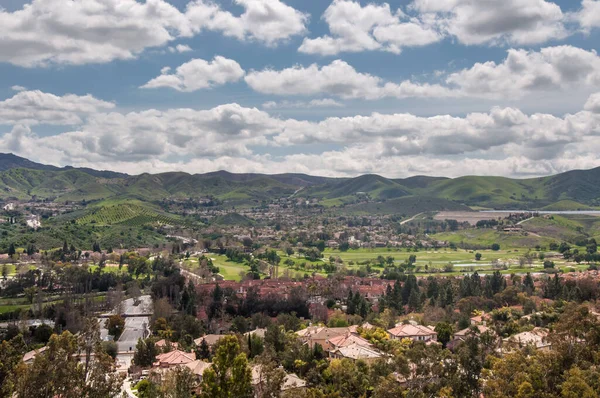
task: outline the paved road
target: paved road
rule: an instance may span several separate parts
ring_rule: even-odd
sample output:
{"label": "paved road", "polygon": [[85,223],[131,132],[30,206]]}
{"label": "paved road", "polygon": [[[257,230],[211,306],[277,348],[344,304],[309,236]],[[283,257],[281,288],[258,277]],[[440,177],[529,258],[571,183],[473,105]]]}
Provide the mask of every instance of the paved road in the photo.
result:
{"label": "paved road", "polygon": [[119,352],[120,351],[134,351],[137,343],[138,339],[143,338],[147,335],[147,330],[150,320],[148,316],[142,316],[138,317],[131,317],[125,318],[125,327],[124,331],[117,342]]}
{"label": "paved road", "polygon": [[400,226],[401,225],[405,224],[413,220],[417,217],[423,214],[422,212],[420,213],[419,213],[406,220],[400,222]]}

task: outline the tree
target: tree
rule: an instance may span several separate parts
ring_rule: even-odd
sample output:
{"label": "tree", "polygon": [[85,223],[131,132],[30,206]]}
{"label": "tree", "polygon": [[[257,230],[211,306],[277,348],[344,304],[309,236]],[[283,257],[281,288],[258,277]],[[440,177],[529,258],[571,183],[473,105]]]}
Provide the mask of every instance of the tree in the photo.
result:
{"label": "tree", "polygon": [[113,315],[109,317],[106,321],[106,328],[108,329],[108,333],[113,336],[115,340],[119,340],[118,339],[124,330],[125,326],[125,320],[122,316],[117,314],[118,315]]}
{"label": "tree", "polygon": [[451,325],[445,322],[441,322],[436,325],[435,330],[437,334],[437,340],[441,343],[442,343],[443,348],[446,348],[448,342],[452,339],[453,329]]}
{"label": "tree", "polygon": [[476,261],[480,261],[482,257],[482,254],[480,253],[476,253],[475,255],[475,259]]}
{"label": "tree", "polygon": [[82,341],[68,331],[60,335],[52,335],[45,352],[38,354],[31,365],[20,364],[16,371],[17,376],[16,393],[17,398],[42,398],[59,396],[63,398],[74,398],[78,397],[91,398],[113,397],[120,391],[123,378],[116,373],[116,367],[113,359],[102,351],[100,341],[96,340],[91,343],[94,348],[94,354],[95,358],[86,369],[86,365],[79,362],[77,353],[86,349]]}
{"label": "tree", "polygon": [[246,355],[241,352],[239,342],[235,336],[225,336],[218,342],[215,354],[213,358],[213,366],[204,372],[201,387],[202,392],[200,396],[203,398],[250,398],[254,395],[251,383],[251,373]]}
{"label": "tree", "polygon": [[11,257],[15,255],[16,253],[16,251],[14,243],[11,243],[9,247],[8,252],[7,252],[9,257]]}
{"label": "tree", "polygon": [[500,245],[498,243],[494,243],[490,246],[491,250],[495,251],[499,251],[500,249]]}
{"label": "tree", "polygon": [[136,345],[136,348],[134,353],[133,362],[136,366],[145,367],[149,367],[154,363],[157,352],[153,339],[149,338],[147,339],[139,339]]}
{"label": "tree", "polygon": [[22,348],[26,345],[20,334],[9,341],[4,340],[0,345],[0,397],[11,397],[14,388],[14,384],[16,381],[14,375],[14,369],[21,360],[22,356]]}
{"label": "tree", "polygon": [[196,380],[195,376],[189,368],[184,366],[182,367],[176,367],[165,374],[163,378],[160,390],[163,398],[190,398],[194,397],[193,390],[196,385]]}
{"label": "tree", "polygon": [[210,360],[211,356],[210,350],[208,345],[205,339],[203,339],[200,344],[200,345],[196,350],[196,354],[197,358],[201,359]]}
{"label": "tree", "polygon": [[257,376],[257,382],[255,386],[255,396],[258,398],[277,398],[281,396],[281,388],[283,385],[286,375],[285,371],[277,366],[276,360],[268,355],[264,354],[256,358],[254,362],[256,367]]}

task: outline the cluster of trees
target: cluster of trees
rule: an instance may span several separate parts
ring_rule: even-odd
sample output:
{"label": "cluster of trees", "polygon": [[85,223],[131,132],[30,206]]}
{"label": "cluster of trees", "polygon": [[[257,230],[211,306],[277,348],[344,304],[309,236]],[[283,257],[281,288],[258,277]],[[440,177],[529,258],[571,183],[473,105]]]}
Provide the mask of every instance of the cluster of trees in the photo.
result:
{"label": "cluster of trees", "polygon": [[0,346],[0,397],[36,398],[57,397],[74,398],[78,397],[95,398],[116,396],[121,389],[122,379],[116,372],[114,358],[106,351],[106,346],[101,343],[98,321],[89,317],[85,322],[85,326],[77,336],[66,331],[61,334],[52,334],[48,341],[46,350],[37,354],[31,364],[24,364],[21,360],[25,352],[33,347],[26,344],[21,334],[2,342]]}

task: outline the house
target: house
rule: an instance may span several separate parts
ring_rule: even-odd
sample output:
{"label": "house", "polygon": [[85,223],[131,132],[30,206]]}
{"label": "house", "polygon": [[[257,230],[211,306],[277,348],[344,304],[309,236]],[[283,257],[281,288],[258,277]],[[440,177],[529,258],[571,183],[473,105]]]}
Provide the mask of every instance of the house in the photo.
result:
{"label": "house", "polygon": [[177,342],[171,342],[164,339],[160,340],[155,343],[155,346],[161,350],[163,350],[167,347],[170,346],[171,349],[176,350],[177,350],[179,346]]}
{"label": "house", "polygon": [[48,349],[48,346],[44,346],[44,347],[34,350],[27,352],[23,357],[23,361],[25,364],[29,364],[33,362],[35,360],[36,356],[44,352]]}
{"label": "house", "polygon": [[155,367],[166,368],[170,368],[178,366],[183,365],[196,361],[195,353],[189,353],[178,350],[175,350],[170,352],[157,355],[156,358],[156,362],[152,365]]}
{"label": "house", "polygon": [[484,313],[480,314],[482,315],[478,315],[470,318],[470,321],[471,325],[478,325],[483,324],[481,325],[486,325],[489,320],[490,320],[490,316],[488,314]]}
{"label": "house", "polygon": [[543,328],[535,328],[531,331],[523,332],[503,339],[503,345],[502,352],[509,352],[513,349],[520,348],[526,346],[531,346],[539,350],[551,350],[551,343],[547,341],[548,330]]}
{"label": "house", "polygon": [[318,344],[322,346],[325,351],[329,351],[333,348],[328,342],[331,338],[339,336],[344,335],[349,332],[347,327],[337,328],[331,328],[323,327],[316,333],[309,335],[308,339],[304,342],[309,345],[310,348],[314,348],[314,346]]}
{"label": "house", "polygon": [[185,366],[190,369],[193,374],[197,377],[199,383],[200,382],[202,381],[203,374],[206,370],[212,366],[212,363],[210,363],[200,360],[194,360],[196,361],[189,362],[184,365]]}
{"label": "house", "polygon": [[361,360],[370,363],[376,361],[384,356],[381,352],[371,347],[363,346],[355,343],[353,344],[338,348],[330,352],[330,358],[337,359],[342,359]]}
{"label": "house", "polygon": [[410,324],[399,324],[394,328],[387,331],[391,339],[402,340],[400,339],[409,338],[415,341],[437,341],[437,333],[433,329],[433,328],[420,325],[415,325],[408,323]]}
{"label": "house", "polygon": [[345,333],[347,334],[337,336],[329,339],[326,342],[327,345],[330,346],[332,351],[337,349],[355,344],[365,347],[372,347],[371,343],[365,339],[349,332]]}
{"label": "house", "polygon": [[471,333],[478,335],[491,331],[491,329],[490,329],[484,325],[475,325],[457,332],[454,334],[454,338],[457,339],[463,340]]}
{"label": "house", "polygon": [[194,343],[197,345],[195,346],[199,346],[203,343],[201,342],[204,341],[207,343],[208,347],[212,348],[220,339],[226,336],[227,335],[215,334],[210,334],[196,339],[195,338]]}
{"label": "house", "polygon": [[257,336],[264,339],[266,333],[266,329],[264,328],[258,328],[254,330],[244,333],[244,336],[248,337],[249,336]]}
{"label": "house", "polygon": [[[281,387],[281,391],[287,391],[299,389],[302,389],[306,387],[306,382],[293,373],[289,374],[286,374],[283,383]],[[267,381],[266,375],[262,371],[262,365],[257,365],[252,367],[251,371],[252,377],[252,384],[255,390],[260,390],[262,385]]]}

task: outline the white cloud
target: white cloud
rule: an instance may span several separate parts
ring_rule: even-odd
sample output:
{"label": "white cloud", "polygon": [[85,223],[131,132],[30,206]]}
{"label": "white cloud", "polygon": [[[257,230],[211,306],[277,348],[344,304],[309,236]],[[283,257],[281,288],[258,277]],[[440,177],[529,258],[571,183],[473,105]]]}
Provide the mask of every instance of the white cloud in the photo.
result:
{"label": "white cloud", "polygon": [[478,63],[472,67],[448,76],[447,83],[455,86],[466,95],[472,96],[511,97],[521,97],[527,93],[566,89],[572,89],[578,86],[600,86],[600,57],[593,51],[588,51],[570,46],[558,46],[543,48],[538,52],[515,49],[508,50],[507,58],[499,65],[494,62]]}
{"label": "white cloud", "polygon": [[417,84],[406,81],[399,84],[391,83],[386,83],[379,77],[364,73],[357,72],[352,66],[341,60],[335,60],[331,64],[320,67],[315,64],[305,67],[299,65],[279,71],[271,70],[255,71],[249,72],[245,78],[247,84],[256,91],[264,94],[287,95],[314,95],[323,93],[347,99],[352,98],[375,99],[386,97],[425,97],[453,95],[450,90],[438,85]]}
{"label": "white cloud", "polygon": [[27,90],[27,88],[23,86],[17,85],[13,85],[11,88],[11,90],[18,92],[25,91]]}
{"label": "white cloud", "polygon": [[590,96],[586,103],[584,107],[585,110],[595,113],[600,114],[600,93],[595,93]]}
{"label": "white cloud", "polygon": [[271,46],[295,36],[306,32],[307,15],[287,5],[279,0],[234,0],[235,3],[244,8],[244,12],[238,17],[227,11],[222,10],[216,3],[205,0],[197,0],[187,5],[186,15],[195,31],[205,30],[221,31],[224,35],[234,37],[240,40],[255,40]]}
{"label": "white cloud", "polygon": [[600,27],[600,0],[582,0],[582,8],[579,12],[574,15],[575,18],[583,29],[588,31],[592,28]]}
{"label": "white cloud", "polygon": [[219,56],[217,56],[210,62],[200,59],[194,59],[179,66],[173,74],[169,74],[170,69],[165,68],[161,69],[161,75],[149,81],[141,88],[150,88],[169,87],[179,91],[188,92],[209,88],[240,80],[244,76],[245,72],[236,61]]}
{"label": "white cloud", "polygon": [[172,46],[168,47],[168,51],[172,53],[181,53],[190,52],[193,50],[187,45],[185,45],[179,44],[174,47]]}
{"label": "white cloud", "polygon": [[328,7],[322,17],[328,25],[331,35],[327,35],[313,39],[305,38],[299,49],[300,52],[325,55],[335,55],[341,52],[358,52],[368,50],[382,50],[399,53],[402,47],[423,46],[442,40],[442,36],[436,31],[427,26],[417,18],[410,18],[399,10],[393,14],[388,3],[379,5],[371,4],[362,7],[359,2],[343,0],[334,0],[332,4]]}
{"label": "white cloud", "polygon": [[0,102],[0,124],[17,124],[32,125],[41,124],[64,125],[76,125],[81,124],[83,116],[114,108],[114,103],[104,101],[97,99],[90,95],[81,96],[70,94],[58,96],[36,90],[34,91],[23,91],[19,92],[12,97]]}
{"label": "white cloud", "polygon": [[565,45],[543,48],[538,51],[529,51],[521,49],[511,49],[507,51],[507,57],[500,63],[492,62],[476,63],[472,67],[448,74],[444,79],[444,72],[436,76],[445,84],[423,83],[406,80],[399,83],[385,81],[380,77],[356,71],[352,66],[341,60],[335,60],[330,65],[319,66],[315,64],[305,67],[298,65],[278,71],[269,69],[249,72],[245,79],[248,85],[259,93],[285,96],[294,95],[317,95],[321,94],[348,99],[357,98],[370,100],[384,98],[460,98],[519,99],[535,93],[542,93],[584,90],[593,90],[600,87],[600,58],[595,51],[588,51],[572,46]]}
{"label": "white cloud", "polygon": [[[9,99],[0,103],[0,119],[6,124],[6,110],[16,108],[28,114],[11,116],[15,126],[0,139],[0,151],[11,151],[38,161],[110,169],[131,172],[169,170],[203,171],[221,169],[234,171],[279,172],[291,171],[330,175],[354,175],[367,172],[395,176],[416,174],[449,175],[472,174],[535,175],[600,165],[597,153],[600,148],[600,113],[595,113],[600,98],[598,94],[591,96],[584,110],[560,117],[548,114],[527,114],[513,107],[494,107],[488,112],[474,112],[461,117],[448,115],[424,117],[406,113],[373,113],[367,116],[329,117],[318,122],[274,117],[263,111],[234,104],[228,104],[205,110],[185,109],[156,110],[122,113],[117,110],[106,113],[105,108],[111,109],[111,103],[96,103],[97,99],[72,96],[59,97],[41,93],[44,97],[35,101]],[[31,131],[31,125],[46,123],[73,123],[82,120],[76,130],[49,136],[40,136]],[[285,156],[258,155],[258,148],[267,153],[272,146],[285,147]],[[306,144],[311,144],[311,154],[303,153]],[[171,159],[193,159],[174,163]],[[27,102],[34,102],[34,107],[27,107]],[[15,98],[30,92],[16,93]]]}
{"label": "white cloud", "polygon": [[281,109],[304,108],[324,108],[343,107],[343,104],[333,99],[327,98],[323,99],[314,99],[308,102],[302,101],[289,101],[285,100],[280,102],[272,101],[265,102],[262,106],[262,108],[267,109]]}
{"label": "white cloud", "polygon": [[[254,40],[269,45],[273,45],[305,32],[308,16],[277,0],[234,0],[245,10],[239,17],[221,9],[219,5],[210,1],[198,0],[188,3],[186,11],[182,12],[165,0],[80,0],[76,1],[56,0],[33,0],[21,9],[10,12],[0,8],[0,24],[2,31],[0,38],[0,61],[26,67],[46,66],[54,64],[71,64],[106,63],[111,61],[132,59],[148,48],[164,46],[177,38],[190,37],[204,30],[217,31],[240,40]],[[191,52],[190,46],[180,44],[167,48],[169,52]]]}
{"label": "white cloud", "polygon": [[520,45],[537,44],[566,37],[569,33],[564,25],[566,18],[558,4],[543,0],[504,0],[500,1],[488,0],[484,1],[464,0],[414,0],[410,8],[424,15],[431,14],[435,15],[435,22],[442,30],[455,37],[462,43],[467,45],[486,44],[502,44],[506,43]]}
{"label": "white cloud", "polygon": [[3,33],[0,37],[0,61],[27,67],[42,66],[54,63],[65,64],[103,63],[118,59],[131,59],[148,47],[162,46],[178,36],[191,36],[192,32],[186,16],[164,0],[149,0],[145,2],[139,2],[135,0],[97,0],[75,1],[53,0],[35,0],[13,13],[0,9],[0,25]]}

